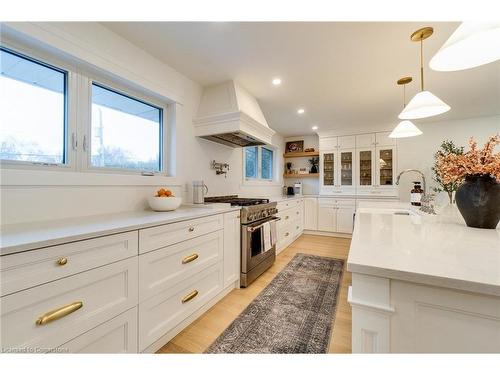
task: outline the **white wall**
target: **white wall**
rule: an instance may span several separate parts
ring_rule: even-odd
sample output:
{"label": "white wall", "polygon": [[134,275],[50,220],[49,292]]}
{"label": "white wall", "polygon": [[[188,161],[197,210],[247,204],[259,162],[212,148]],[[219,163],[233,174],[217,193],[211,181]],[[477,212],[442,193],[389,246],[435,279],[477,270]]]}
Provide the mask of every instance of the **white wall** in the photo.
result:
{"label": "white wall", "polygon": [[[451,121],[445,121],[422,123],[415,122],[422,131],[424,133],[420,136],[398,140],[398,172],[405,169],[412,168],[418,169],[424,172],[428,186],[428,191],[437,184],[432,179],[433,174],[431,169],[434,164],[434,154],[438,149],[443,140],[451,140],[458,146],[465,146],[465,150],[468,150],[468,139],[472,136],[477,140],[479,145],[482,147],[489,136],[493,135],[500,132],[500,116],[495,116],[491,117],[483,117]],[[408,174],[401,177],[400,194],[400,199],[404,201],[409,201],[410,195],[410,191],[413,186],[412,181],[422,180],[415,174]]]}
{"label": "white wall", "polygon": [[[175,104],[175,176],[149,180],[145,177],[138,182],[137,177],[119,185],[112,183],[93,183],[91,187],[86,182],[68,183],[21,184],[4,176],[10,176],[2,172],[1,191],[1,220],[3,224],[101,214],[145,209],[146,197],[151,194],[160,186],[170,187],[178,197],[182,195],[185,201],[192,201],[191,180],[203,179],[208,186],[210,195],[238,194],[242,196],[265,196],[281,194],[282,177],[272,185],[243,185],[242,172],[242,148],[229,148],[195,137],[192,120],[196,115],[202,90],[199,85],[98,23],[8,23],[2,25],[2,29],[25,41],[49,47],[56,53],[65,53],[67,57],[79,59],[148,90],[164,98],[176,101],[181,104]],[[222,175],[217,176],[209,164],[214,159],[219,162],[230,163],[230,170],[226,178]],[[277,134],[273,139],[277,155],[282,155],[283,138]],[[277,175],[282,176],[282,158],[277,157]]]}
{"label": "white wall", "polygon": [[[302,178],[298,179],[290,178],[286,178],[284,182],[285,186],[292,186],[296,182],[302,182],[303,190],[303,194],[319,194],[319,178]],[[284,139],[284,143],[291,141],[304,140],[304,149],[309,148],[314,148],[317,152],[319,149],[319,137],[315,134],[313,135],[298,136],[292,137],[288,137]],[[311,159],[303,157],[301,158],[288,158],[284,160],[284,163],[288,162],[292,162],[293,165],[292,168],[297,170],[302,167],[306,167],[309,171],[311,166],[308,160]]]}

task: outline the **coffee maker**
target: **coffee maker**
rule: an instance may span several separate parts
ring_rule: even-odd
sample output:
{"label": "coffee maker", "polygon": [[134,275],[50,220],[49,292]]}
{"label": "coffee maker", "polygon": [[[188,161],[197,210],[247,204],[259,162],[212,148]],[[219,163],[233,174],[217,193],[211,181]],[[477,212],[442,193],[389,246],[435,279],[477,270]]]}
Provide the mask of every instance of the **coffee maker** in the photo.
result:
{"label": "coffee maker", "polygon": [[299,196],[303,195],[302,194],[302,183],[300,182],[298,182],[294,184],[294,195]]}

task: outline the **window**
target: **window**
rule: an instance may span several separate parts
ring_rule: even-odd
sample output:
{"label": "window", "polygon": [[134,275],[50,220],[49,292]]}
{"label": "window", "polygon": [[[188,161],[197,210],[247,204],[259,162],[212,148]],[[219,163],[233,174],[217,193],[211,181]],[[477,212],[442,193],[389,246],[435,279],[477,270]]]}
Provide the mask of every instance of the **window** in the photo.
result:
{"label": "window", "polygon": [[67,163],[66,136],[66,107],[67,97],[66,93],[67,75],[65,71],[53,67],[13,52],[4,48],[0,48],[0,159],[9,161],[38,163],[63,164]]}
{"label": "window", "polygon": [[249,147],[245,148],[245,169],[246,173],[245,174],[246,178],[254,178],[254,179],[258,178],[258,147]]}
{"label": "window", "polygon": [[269,148],[261,146],[249,147],[244,149],[244,155],[245,175],[246,179],[265,180],[273,180],[274,160],[274,151]]}
{"label": "window", "polygon": [[151,95],[131,84],[106,72],[100,72],[82,62],[77,67],[69,60],[42,48],[33,49],[17,41],[6,38],[0,45],[0,155],[1,167],[7,169],[40,170],[53,170],[75,172],[114,173],[144,175],[166,175],[167,149],[169,129],[164,126],[164,118],[168,104],[155,95]]}
{"label": "window", "polygon": [[97,84],[93,82],[92,87],[91,155],[91,166],[99,168],[116,168],[134,170],[157,172],[161,171],[162,129],[162,109],[122,94]]}

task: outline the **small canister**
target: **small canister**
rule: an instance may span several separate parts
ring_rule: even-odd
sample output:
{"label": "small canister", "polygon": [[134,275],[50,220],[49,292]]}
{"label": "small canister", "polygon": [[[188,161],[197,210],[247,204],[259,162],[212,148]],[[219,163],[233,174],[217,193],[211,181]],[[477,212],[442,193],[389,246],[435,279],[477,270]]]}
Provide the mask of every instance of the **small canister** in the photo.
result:
{"label": "small canister", "polygon": [[208,192],[208,187],[204,184],[203,180],[196,180],[198,181],[193,181],[193,203],[196,204],[204,204],[204,200],[205,194],[209,193]]}

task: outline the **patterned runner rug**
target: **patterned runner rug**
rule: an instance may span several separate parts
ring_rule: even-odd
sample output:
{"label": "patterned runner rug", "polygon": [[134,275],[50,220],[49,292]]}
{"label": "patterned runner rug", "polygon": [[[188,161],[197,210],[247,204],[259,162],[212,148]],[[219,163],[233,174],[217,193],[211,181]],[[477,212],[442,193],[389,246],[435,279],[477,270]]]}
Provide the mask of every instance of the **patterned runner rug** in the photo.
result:
{"label": "patterned runner rug", "polygon": [[207,349],[206,353],[327,353],[341,280],[344,261],[338,259],[302,254],[297,254],[289,263],[231,324]]}

